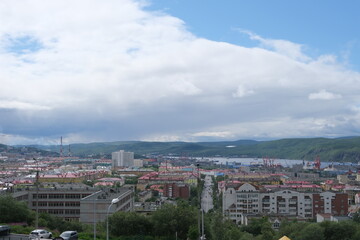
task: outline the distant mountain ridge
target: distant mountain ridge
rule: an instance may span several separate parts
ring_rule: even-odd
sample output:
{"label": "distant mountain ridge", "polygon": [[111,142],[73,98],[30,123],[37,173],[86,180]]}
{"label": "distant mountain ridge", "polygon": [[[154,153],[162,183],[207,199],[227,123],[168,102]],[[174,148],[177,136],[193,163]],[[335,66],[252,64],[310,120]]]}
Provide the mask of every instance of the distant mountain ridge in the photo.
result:
{"label": "distant mountain ridge", "polygon": [[11,146],[3,144],[0,144],[0,153],[3,152],[8,153],[27,154],[31,153],[36,155],[46,156],[50,156],[54,157],[59,156],[59,153],[52,151],[43,150],[43,149],[31,146]]}
{"label": "distant mountain ridge", "polygon": [[[115,151],[122,150],[131,151],[141,155],[148,154],[171,154],[181,156],[204,157],[222,156],[225,157],[255,157],[259,158],[264,157],[290,159],[296,159],[313,160],[319,155],[322,161],[353,162],[360,162],[360,137],[343,137],[334,139],[324,138],[293,138],[267,141],[245,140],[214,142],[155,142],[133,141],[100,142],[98,143],[84,143],[70,144],[72,155],[84,157],[90,155],[108,155]],[[59,152],[61,146],[57,145],[48,146],[40,145],[30,145],[33,147],[48,151]],[[68,145],[62,147],[65,156],[68,151]]]}

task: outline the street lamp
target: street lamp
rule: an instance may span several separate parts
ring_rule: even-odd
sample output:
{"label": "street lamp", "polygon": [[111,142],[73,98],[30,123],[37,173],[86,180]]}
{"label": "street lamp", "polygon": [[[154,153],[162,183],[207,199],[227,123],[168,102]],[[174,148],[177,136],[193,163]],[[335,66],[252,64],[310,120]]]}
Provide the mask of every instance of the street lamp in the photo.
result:
{"label": "street lamp", "polygon": [[200,217],[201,205],[200,188],[200,174],[199,170],[200,164],[198,163],[196,164],[197,168],[197,188],[198,204],[198,233],[200,237],[201,240],[201,222],[200,224],[201,220]]}
{"label": "street lamp", "polygon": [[94,196],[93,207],[93,230],[94,240],[96,240],[96,196]]}
{"label": "street lamp", "polygon": [[118,201],[119,203],[119,199],[117,198],[113,199],[112,199],[111,203],[108,208],[107,213],[107,220],[106,231],[107,229],[106,234],[106,240],[109,240],[109,227],[108,225],[109,221],[109,217],[108,219],[110,209],[112,205],[117,203]]}

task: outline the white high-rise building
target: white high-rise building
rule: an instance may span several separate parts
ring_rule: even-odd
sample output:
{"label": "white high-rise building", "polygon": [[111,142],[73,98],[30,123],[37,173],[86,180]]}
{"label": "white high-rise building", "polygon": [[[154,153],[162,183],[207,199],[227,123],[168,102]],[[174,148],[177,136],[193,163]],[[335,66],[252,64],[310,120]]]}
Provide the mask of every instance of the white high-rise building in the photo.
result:
{"label": "white high-rise building", "polygon": [[134,166],[134,153],[132,152],[126,152],[123,150],[119,150],[121,151],[113,152],[112,155],[112,166],[113,168],[120,167],[130,167]]}

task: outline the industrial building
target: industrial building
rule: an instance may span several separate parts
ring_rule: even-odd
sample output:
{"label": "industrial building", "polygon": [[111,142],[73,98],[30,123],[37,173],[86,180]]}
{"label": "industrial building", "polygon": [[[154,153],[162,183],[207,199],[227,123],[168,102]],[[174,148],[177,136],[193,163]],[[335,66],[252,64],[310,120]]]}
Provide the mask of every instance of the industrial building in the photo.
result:
{"label": "industrial building", "polygon": [[78,221],[86,223],[89,222],[89,218],[94,219],[94,208],[96,212],[96,221],[103,221],[106,217],[106,211],[112,200],[116,198],[118,200],[115,206],[110,210],[111,212],[120,211],[129,211],[133,209],[133,189],[125,188],[108,188],[101,190],[98,188],[94,188],[81,184],[66,184],[62,185],[58,184],[52,184],[52,187],[42,187],[38,188],[34,187],[21,190],[13,193],[13,197],[18,200],[26,202],[29,208],[40,213],[48,213],[56,216],[68,221]]}

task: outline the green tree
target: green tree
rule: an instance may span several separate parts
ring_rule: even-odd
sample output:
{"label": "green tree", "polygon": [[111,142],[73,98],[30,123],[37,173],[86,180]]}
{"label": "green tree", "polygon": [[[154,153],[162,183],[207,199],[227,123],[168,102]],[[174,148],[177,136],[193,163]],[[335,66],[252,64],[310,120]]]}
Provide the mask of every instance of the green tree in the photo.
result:
{"label": "green tree", "polygon": [[186,239],[187,235],[189,231],[190,227],[197,224],[196,212],[196,208],[192,207],[187,203],[183,201],[179,201],[177,206],[167,204],[153,214],[151,218],[154,228],[154,234],[157,236],[174,236],[177,231],[178,239]]}
{"label": "green tree", "polygon": [[241,238],[244,234],[236,224],[231,221],[227,219],[224,219],[221,212],[216,212],[216,211],[208,214],[207,216],[209,223],[207,224],[207,228],[204,229],[210,229],[206,236],[208,236],[208,239],[219,240],[237,240]]}
{"label": "green tree", "polygon": [[326,240],[334,240],[347,239],[351,239],[352,235],[356,232],[356,226],[354,222],[348,221],[341,222],[337,223],[338,222],[333,222],[325,221],[320,224],[320,226],[324,228],[324,236]]}
{"label": "green tree", "polygon": [[224,221],[222,214],[219,212],[213,212],[210,216],[209,214],[210,228],[210,238],[215,240],[225,240],[225,222],[229,220],[226,220]]}
{"label": "green tree", "polygon": [[121,235],[129,236],[140,235],[144,236],[146,235],[150,235],[152,227],[152,225],[150,221],[147,217],[137,213],[133,212],[116,212],[116,213],[112,215],[109,219],[109,221],[110,233],[115,236],[123,236]]}
{"label": "green tree", "polygon": [[239,228],[234,224],[230,222],[226,222],[225,226],[227,227],[224,235],[224,239],[233,240],[237,240],[241,238],[243,234]]}
{"label": "green tree", "polygon": [[199,205],[198,196],[198,187],[191,186],[190,188],[190,192],[189,203],[193,206],[197,207]]}
{"label": "green tree", "polygon": [[187,236],[190,240],[198,240],[199,233],[198,230],[198,226],[194,225],[191,225],[189,228],[189,230]]}
{"label": "green tree", "polygon": [[358,210],[357,212],[353,214],[353,218],[352,218],[354,222],[360,223],[360,214]]}
{"label": "green tree", "polygon": [[308,225],[300,231],[298,235],[293,239],[296,240],[315,240],[313,239],[320,240],[327,240],[324,236],[324,230],[320,225],[316,223],[313,223]]}
{"label": "green tree", "polygon": [[261,239],[264,240],[271,240],[273,239],[275,234],[274,230],[273,230],[270,222],[268,221],[264,223],[261,228],[261,232],[262,236]]}
{"label": "green tree", "polygon": [[278,237],[279,238],[285,235],[292,239],[296,237],[301,231],[303,229],[308,225],[309,225],[309,223],[299,222],[292,222],[285,221],[281,222],[280,228],[277,235]]}
{"label": "green tree", "polygon": [[270,223],[267,217],[263,217],[261,218],[255,218],[251,219],[250,223],[248,225],[244,226],[242,226],[242,230],[249,233],[253,234],[255,236],[259,235],[263,232],[262,231],[263,226],[266,226],[270,224]]}
{"label": "green tree", "polygon": [[8,223],[9,222],[25,222],[29,224],[31,224],[35,218],[34,214],[27,206],[24,202],[22,202],[15,200],[12,196],[8,195],[3,195],[5,196],[0,196],[0,222]]}
{"label": "green tree", "polygon": [[239,240],[254,240],[254,236],[252,234],[245,232],[244,232]]}

